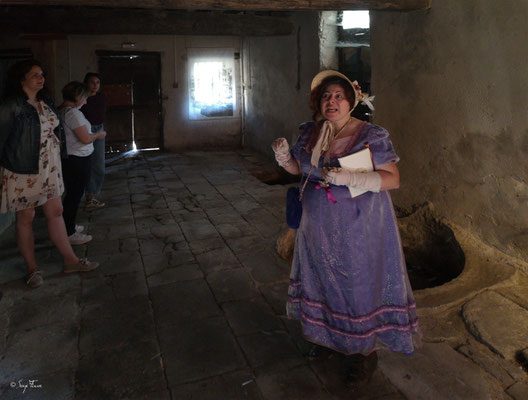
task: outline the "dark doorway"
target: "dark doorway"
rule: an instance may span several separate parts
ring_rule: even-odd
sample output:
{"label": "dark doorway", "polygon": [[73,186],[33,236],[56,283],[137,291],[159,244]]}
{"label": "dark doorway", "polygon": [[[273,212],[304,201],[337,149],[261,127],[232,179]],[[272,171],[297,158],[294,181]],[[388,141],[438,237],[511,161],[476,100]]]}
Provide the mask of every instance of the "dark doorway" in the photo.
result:
{"label": "dark doorway", "polygon": [[161,67],[160,54],[156,52],[130,52],[108,51],[96,51],[98,58],[99,72],[102,78],[102,90],[108,97],[108,109],[105,121],[105,127],[108,133],[106,140],[106,151],[124,151],[151,148],[163,148],[161,105]]}

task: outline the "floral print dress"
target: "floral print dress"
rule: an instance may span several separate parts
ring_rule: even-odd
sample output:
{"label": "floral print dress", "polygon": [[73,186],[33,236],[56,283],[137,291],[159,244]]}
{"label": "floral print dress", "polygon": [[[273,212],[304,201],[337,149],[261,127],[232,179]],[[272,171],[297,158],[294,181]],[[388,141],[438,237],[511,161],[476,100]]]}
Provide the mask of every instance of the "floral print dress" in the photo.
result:
{"label": "floral print dress", "polygon": [[41,130],[41,141],[39,159],[39,174],[20,174],[12,172],[6,168],[0,167],[0,175],[2,182],[0,193],[0,213],[4,213],[8,211],[17,211],[35,207],[45,204],[49,199],[60,197],[64,191],[60,154],[60,141],[54,133],[54,129],[59,125],[59,119],[49,106],[40,100],[40,105],[43,112],[39,114]]}

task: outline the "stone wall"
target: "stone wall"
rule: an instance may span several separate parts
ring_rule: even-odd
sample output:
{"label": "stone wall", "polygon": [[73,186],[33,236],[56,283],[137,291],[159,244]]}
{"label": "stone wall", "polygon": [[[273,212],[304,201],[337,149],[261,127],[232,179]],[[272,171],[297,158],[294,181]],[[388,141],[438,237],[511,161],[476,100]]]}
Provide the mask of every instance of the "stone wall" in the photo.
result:
{"label": "stone wall", "polygon": [[528,2],[513,0],[495,2],[480,0],[435,0],[430,10],[404,13],[396,12],[371,12],[371,37],[373,73],[373,92],[376,96],[375,122],[390,130],[396,150],[400,156],[401,188],[393,193],[396,204],[407,208],[428,200],[434,203],[437,213],[476,233],[486,242],[512,255],[528,260],[528,154],[528,48],[526,41],[526,26],[528,18]]}

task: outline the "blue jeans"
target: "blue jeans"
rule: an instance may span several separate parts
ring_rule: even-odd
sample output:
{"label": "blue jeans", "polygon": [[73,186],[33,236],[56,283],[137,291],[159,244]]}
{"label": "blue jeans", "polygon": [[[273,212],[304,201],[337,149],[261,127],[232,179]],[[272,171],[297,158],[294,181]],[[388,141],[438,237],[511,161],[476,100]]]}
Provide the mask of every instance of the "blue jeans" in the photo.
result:
{"label": "blue jeans", "polygon": [[[105,138],[101,139],[97,139],[93,142],[94,150],[91,156],[91,173],[89,182],[86,188],[86,193],[92,195],[99,195],[103,184],[105,172]],[[104,124],[98,125],[92,125],[92,132],[94,133],[104,129]]]}

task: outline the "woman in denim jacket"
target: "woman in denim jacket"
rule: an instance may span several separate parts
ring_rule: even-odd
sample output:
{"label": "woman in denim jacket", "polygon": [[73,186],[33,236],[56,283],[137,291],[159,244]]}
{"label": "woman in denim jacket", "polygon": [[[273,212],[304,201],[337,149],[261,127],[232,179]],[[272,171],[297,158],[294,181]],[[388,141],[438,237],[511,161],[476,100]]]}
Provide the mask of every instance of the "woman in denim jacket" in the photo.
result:
{"label": "woman in denim jacket", "polygon": [[40,62],[33,60],[25,60],[12,66],[7,74],[6,95],[0,107],[0,212],[16,211],[16,232],[18,247],[26,263],[28,274],[26,282],[30,287],[39,287],[43,281],[42,274],[37,265],[34,248],[33,220],[35,215],[35,207],[42,205],[46,217],[49,236],[64,259],[64,272],[73,272],[88,271],[97,268],[98,264],[76,256],[68,240],[62,214],[63,209],[61,199],[64,188],[61,167],[61,149],[64,155],[64,135],[55,105],[44,89],[44,75]]}

